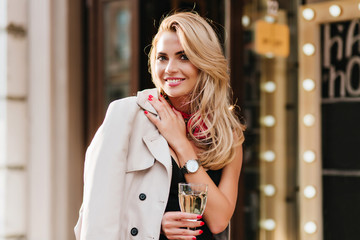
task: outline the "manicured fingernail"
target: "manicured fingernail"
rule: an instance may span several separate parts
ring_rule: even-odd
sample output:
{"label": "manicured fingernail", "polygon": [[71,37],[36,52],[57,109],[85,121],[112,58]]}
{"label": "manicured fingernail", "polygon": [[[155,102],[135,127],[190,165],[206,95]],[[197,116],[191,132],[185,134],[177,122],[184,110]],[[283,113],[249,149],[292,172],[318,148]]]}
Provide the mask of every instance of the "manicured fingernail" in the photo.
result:
{"label": "manicured fingernail", "polygon": [[150,93],[149,98],[153,98],[153,97]]}
{"label": "manicured fingernail", "polygon": [[145,114],[148,114],[148,111],[144,111]]}
{"label": "manicured fingernail", "polygon": [[197,219],[201,219],[202,217],[203,216],[199,215],[198,214]]}
{"label": "manicured fingernail", "polygon": [[191,239],[195,240],[198,238],[194,237]]}
{"label": "manicured fingernail", "polygon": [[200,229],[199,234],[202,234],[203,232],[203,230],[201,230]]}
{"label": "manicured fingernail", "polygon": [[204,222],[200,222],[200,226],[203,226],[205,223]]}

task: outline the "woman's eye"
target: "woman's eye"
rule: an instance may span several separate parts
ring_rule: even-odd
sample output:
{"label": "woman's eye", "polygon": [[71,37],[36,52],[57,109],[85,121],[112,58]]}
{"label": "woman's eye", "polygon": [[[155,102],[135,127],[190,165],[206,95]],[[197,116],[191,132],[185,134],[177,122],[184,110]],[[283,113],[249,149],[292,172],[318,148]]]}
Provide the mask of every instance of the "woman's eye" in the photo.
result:
{"label": "woman's eye", "polygon": [[181,60],[188,60],[188,57],[184,54],[181,55]]}
{"label": "woman's eye", "polygon": [[159,56],[158,55],[157,60],[161,61],[166,60],[165,56]]}

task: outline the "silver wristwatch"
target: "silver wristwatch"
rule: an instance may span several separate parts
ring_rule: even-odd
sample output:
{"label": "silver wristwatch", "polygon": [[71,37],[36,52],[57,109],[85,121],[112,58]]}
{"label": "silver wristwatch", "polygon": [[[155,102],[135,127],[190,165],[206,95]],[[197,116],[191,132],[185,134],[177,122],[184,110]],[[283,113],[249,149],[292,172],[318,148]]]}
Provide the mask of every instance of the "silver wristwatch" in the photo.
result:
{"label": "silver wristwatch", "polygon": [[183,174],[192,173],[193,173],[197,172],[200,166],[199,161],[196,159],[191,159],[187,161],[184,166],[180,169]]}

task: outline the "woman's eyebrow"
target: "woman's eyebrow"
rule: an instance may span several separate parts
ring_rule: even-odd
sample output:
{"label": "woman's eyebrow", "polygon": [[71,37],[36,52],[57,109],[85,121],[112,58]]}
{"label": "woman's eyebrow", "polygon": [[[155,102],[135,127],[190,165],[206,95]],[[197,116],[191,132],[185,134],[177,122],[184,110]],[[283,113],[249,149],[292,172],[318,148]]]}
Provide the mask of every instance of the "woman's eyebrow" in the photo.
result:
{"label": "woman's eyebrow", "polygon": [[[182,50],[183,51],[179,51],[174,54],[176,55],[181,55],[186,53]],[[162,52],[158,52],[157,55],[168,55],[166,53]]]}

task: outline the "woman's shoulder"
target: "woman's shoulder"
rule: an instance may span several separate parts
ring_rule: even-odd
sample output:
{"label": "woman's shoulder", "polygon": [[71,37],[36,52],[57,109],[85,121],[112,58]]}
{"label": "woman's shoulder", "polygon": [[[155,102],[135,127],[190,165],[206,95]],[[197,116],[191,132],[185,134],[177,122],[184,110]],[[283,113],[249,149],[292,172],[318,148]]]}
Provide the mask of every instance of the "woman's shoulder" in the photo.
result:
{"label": "woman's shoulder", "polygon": [[117,99],[113,101],[109,104],[109,108],[114,107],[115,107],[126,104],[132,104],[136,103],[136,96],[130,96],[128,97]]}
{"label": "woman's shoulder", "polygon": [[153,89],[146,89],[138,92],[137,95],[137,101],[140,106],[147,102],[148,102],[149,95],[153,95],[151,96],[158,98],[158,90],[155,88],[151,88]]}
{"label": "woman's shoulder", "polygon": [[130,113],[134,113],[140,109],[141,108],[145,109],[149,108],[148,103],[148,96],[150,95],[154,95],[152,96],[157,97],[157,90],[158,89],[155,88],[151,89],[146,89],[138,92],[136,96],[131,96],[115,100],[109,104],[108,111],[107,109],[107,114],[116,113],[121,113],[125,112],[129,114]]}
{"label": "woman's shoulder", "polygon": [[123,105],[130,107],[130,106],[134,105],[134,106],[140,103],[147,101],[149,95],[157,96],[157,89],[155,88],[151,89],[147,89],[139,91],[138,91],[136,96],[132,96],[126,97],[119,99],[117,99],[113,101],[109,104],[109,108],[118,107],[122,106]]}

